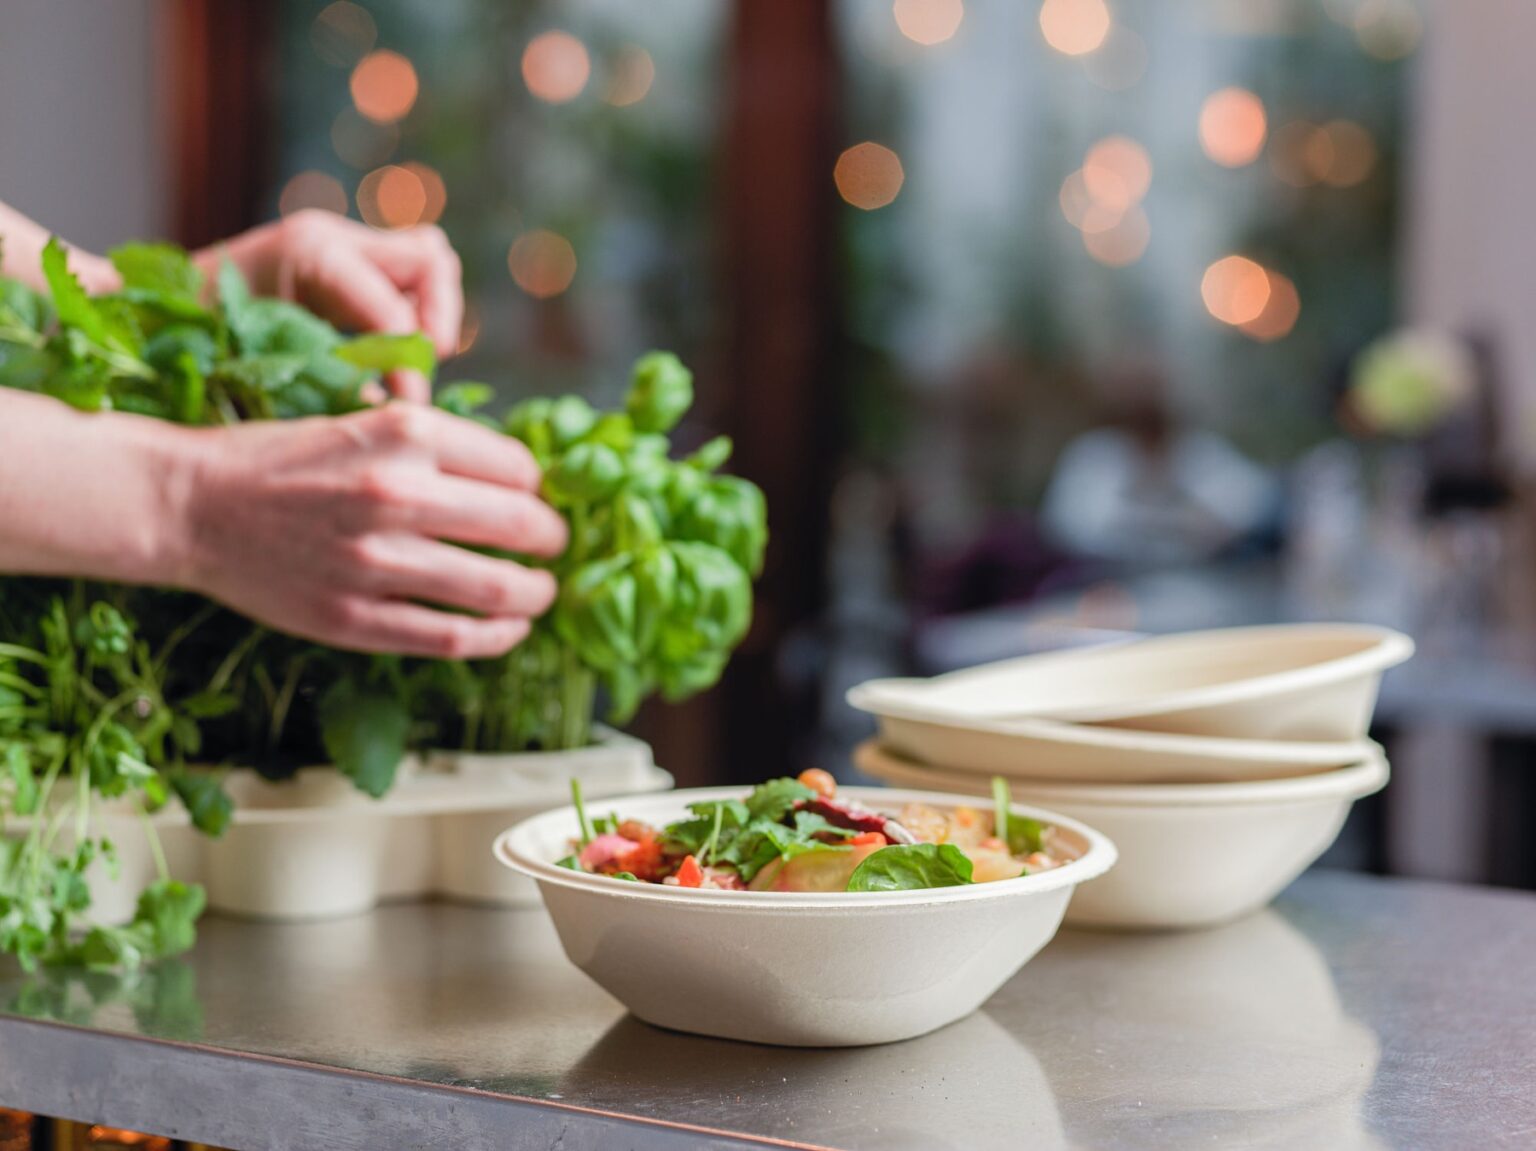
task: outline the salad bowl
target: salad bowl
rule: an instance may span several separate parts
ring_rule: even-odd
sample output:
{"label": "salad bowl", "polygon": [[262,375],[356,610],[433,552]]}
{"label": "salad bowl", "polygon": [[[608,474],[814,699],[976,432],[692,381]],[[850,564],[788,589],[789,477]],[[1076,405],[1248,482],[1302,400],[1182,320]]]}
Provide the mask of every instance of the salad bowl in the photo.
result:
{"label": "salad bowl", "polygon": [[[504,832],[493,847],[497,860],[537,882],[568,958],[645,1022],[672,1029],[730,1039],[789,1046],[838,1047],[892,1042],[924,1034],[972,1013],[1055,935],[1074,889],[1112,867],[1117,851],[1106,837],[1074,820],[1026,806],[1014,810],[1051,828],[1073,858],[1048,871],[985,883],[908,890],[807,892],[699,889],[629,881],[560,866],[582,830],[582,818],[574,806],[536,816]],[[602,809],[657,825],[688,816],[689,805],[742,799],[741,788],[713,788],[602,801]],[[951,794],[847,787],[837,795],[883,813],[913,802],[947,811],[969,806]]]}

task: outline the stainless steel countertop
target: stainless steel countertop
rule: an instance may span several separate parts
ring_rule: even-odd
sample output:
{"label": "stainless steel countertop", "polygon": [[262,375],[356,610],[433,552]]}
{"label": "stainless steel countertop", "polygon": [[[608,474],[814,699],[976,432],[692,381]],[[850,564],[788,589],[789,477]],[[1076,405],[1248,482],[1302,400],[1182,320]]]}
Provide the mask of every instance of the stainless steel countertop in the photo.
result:
{"label": "stainless steel countertop", "polygon": [[0,1104],[246,1148],[632,1148],[760,1146],[769,1143],[887,1151],[1012,1148],[1507,1148],[1536,1146],[1536,896],[1318,872],[1303,878],[1271,909],[1220,930],[1148,935],[1064,932],[976,1015],[919,1040],[878,1048],[825,1051],[775,1049],[661,1032],[635,1020],[566,961],[543,913],[408,903],[340,922],[287,926],[209,918],[193,955],[130,979],[0,971]]}

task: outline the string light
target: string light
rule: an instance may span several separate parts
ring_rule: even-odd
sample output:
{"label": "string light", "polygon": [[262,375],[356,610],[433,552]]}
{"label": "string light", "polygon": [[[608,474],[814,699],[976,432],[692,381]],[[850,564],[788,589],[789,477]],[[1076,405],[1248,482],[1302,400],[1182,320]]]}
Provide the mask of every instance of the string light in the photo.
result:
{"label": "string light", "polygon": [[580,95],[590,78],[591,64],[586,47],[578,38],[564,31],[552,30],[534,37],[525,48],[521,62],[522,77],[529,90],[536,98],[552,104],[566,103]]}
{"label": "string light", "polygon": [[398,53],[386,49],[371,52],[361,60],[351,74],[349,85],[354,105],[362,116],[376,123],[387,124],[401,120],[410,112],[418,96],[419,84],[415,68],[408,59]]}
{"label": "string light", "polygon": [[1084,245],[1090,256],[1099,262],[1111,267],[1123,267],[1134,263],[1142,257],[1150,241],[1150,224],[1145,212],[1139,205],[1133,205],[1119,216],[1111,226],[1101,229],[1084,227],[1082,236]]}
{"label": "string light", "polygon": [[1199,119],[1199,136],[1202,148],[1211,161],[1226,167],[1235,168],[1252,163],[1261,153],[1267,134],[1267,118],[1263,103],[1253,92],[1239,87],[1229,87],[1213,93],[1203,103]]}
{"label": "string light", "polygon": [[834,182],[842,198],[852,206],[865,210],[873,210],[886,206],[895,200],[904,182],[904,172],[900,159],[893,150],[873,142],[863,142],[847,149],[839,156],[834,169]]}
{"label": "string light", "polygon": [[511,245],[508,255],[509,269],[514,280],[524,291],[538,299],[547,299],[560,295],[571,285],[577,270],[576,256],[570,242],[557,233],[543,228],[524,233]]}
{"label": "string light", "polygon": [[1077,56],[1093,52],[1101,46],[1110,32],[1113,20],[1104,0],[1045,0],[1040,10],[1039,23],[1044,38],[1052,48],[1066,55]]}
{"label": "string light", "polygon": [[1347,120],[1334,120],[1318,131],[1327,137],[1331,146],[1331,162],[1319,178],[1334,187],[1349,187],[1361,183],[1369,177],[1376,165],[1378,156],[1376,144],[1370,133],[1360,124]]}
{"label": "string light", "polygon": [[632,45],[621,49],[615,56],[604,96],[605,102],[616,107],[629,106],[640,102],[648,93],[655,79],[655,67],[651,55],[643,48]]}
{"label": "string light", "polygon": [[1268,297],[1260,314],[1252,320],[1238,326],[1243,333],[1260,342],[1267,343],[1283,338],[1293,330],[1299,318],[1301,307],[1299,295],[1293,282],[1287,277],[1272,270],[1266,270],[1269,289]]}
{"label": "string light", "polygon": [[328,64],[340,68],[350,68],[376,45],[378,28],[371,14],[364,8],[347,0],[335,0],[318,13],[310,29],[311,44],[319,57]]}
{"label": "string light", "polygon": [[1202,279],[1201,294],[1206,307],[1212,316],[1223,323],[1238,326],[1257,320],[1263,313],[1271,295],[1270,279],[1264,268],[1247,257],[1232,255],[1216,261],[1208,267]]}
{"label": "string light", "polygon": [[340,181],[326,173],[315,170],[308,170],[296,174],[286,182],[279,196],[279,211],[282,216],[287,216],[304,209],[320,209],[344,215],[348,212],[348,197]]}
{"label": "string light", "polygon": [[894,0],[893,12],[896,23],[903,35],[921,45],[930,46],[947,41],[955,35],[964,17],[963,0]]}
{"label": "string light", "polygon": [[420,222],[427,205],[427,192],[419,176],[404,166],[388,165],[368,173],[359,184],[356,197],[359,213],[365,222],[377,228],[394,229],[412,226]]}
{"label": "string light", "polygon": [[1107,137],[1093,145],[1086,154],[1082,170],[1084,184],[1090,197],[1098,204],[1110,210],[1122,212],[1143,199],[1148,191],[1152,176],[1152,165],[1147,153],[1141,145],[1129,137],[1118,135]]}
{"label": "string light", "polygon": [[433,168],[428,165],[414,161],[408,161],[401,166],[416,177],[421,184],[424,196],[424,204],[417,222],[424,224],[435,223],[441,219],[447,203],[447,190],[442,176]]}

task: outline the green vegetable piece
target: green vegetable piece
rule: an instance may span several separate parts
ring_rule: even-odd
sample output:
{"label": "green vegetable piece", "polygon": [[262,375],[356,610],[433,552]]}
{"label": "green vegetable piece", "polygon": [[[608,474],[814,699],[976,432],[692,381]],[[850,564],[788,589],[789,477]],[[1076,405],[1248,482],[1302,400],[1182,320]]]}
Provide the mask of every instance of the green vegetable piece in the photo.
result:
{"label": "green vegetable piece", "polygon": [[637,431],[651,433],[667,433],[676,425],[693,403],[693,375],[673,353],[654,351],[641,356],[633,366],[630,390],[626,398],[626,409]]}
{"label": "green vegetable piece", "polygon": [[406,749],[411,718],[404,702],[395,692],[358,685],[350,676],[337,680],[319,701],[319,719],[324,747],[340,771],[351,778],[362,791],[376,798],[388,791]]}
{"label": "green vegetable piece", "polygon": [[436,370],[436,358],[432,343],[423,333],[393,334],[376,333],[356,337],[343,343],[332,353],[344,361],[371,371],[388,372],[399,370],[412,370],[430,377]]}
{"label": "green vegetable piece", "polygon": [[582,788],[579,779],[573,776],[570,781],[570,790],[573,804],[575,808],[581,833],[581,843],[584,847],[593,840],[593,831],[585,810]]}
{"label": "green vegetable piece", "polygon": [[970,884],[973,868],[970,860],[961,850],[951,844],[920,843],[888,846],[875,851],[863,860],[850,877],[846,890],[855,892],[913,890],[966,885]]}
{"label": "green vegetable piece", "polygon": [[551,402],[546,417],[555,446],[563,448],[585,437],[597,424],[597,414],[588,401],[578,396],[566,395]]}
{"label": "green vegetable piece", "polygon": [[76,328],[89,339],[101,344],[108,344],[110,336],[105,320],[67,265],[67,256],[57,237],[50,237],[43,251],[41,259],[42,269],[51,294],[59,322],[63,325]]}
{"label": "green vegetable piece", "polygon": [[197,829],[214,838],[221,837],[232,819],[233,802],[223,786],[222,778],[214,773],[181,768],[170,773],[168,778],[171,788],[181,801]]}
{"label": "green vegetable piece", "polygon": [[490,385],[478,382],[460,381],[448,385],[440,389],[434,397],[434,403],[438,408],[463,417],[472,417],[483,407],[495,398],[495,391]]}
{"label": "green vegetable piece", "polygon": [[704,444],[684,461],[689,466],[699,471],[709,473],[714,472],[728,461],[733,451],[733,442],[730,437],[721,435],[713,438]]}
{"label": "green vegetable piece", "polygon": [[712,544],[728,553],[741,567],[754,576],[761,572],[767,540],[766,506],[761,489],[748,481],[732,475],[711,478],[685,506],[677,517],[677,532],[680,537]]}
{"label": "green vegetable piece", "polygon": [[594,503],[610,497],[623,482],[625,473],[623,461],[616,451],[606,445],[582,441],[571,447],[545,474],[545,486],[555,500],[567,503]]}
{"label": "green vegetable piece", "polygon": [[745,802],[746,809],[752,818],[776,823],[794,808],[795,804],[815,798],[818,793],[792,778],[785,777],[764,782],[756,787]]}
{"label": "green vegetable piece", "polygon": [[16,814],[26,816],[36,812],[39,798],[38,785],[25,747],[20,743],[11,743],[5,747],[5,771],[13,786],[11,805]]}
{"label": "green vegetable piece", "polygon": [[114,249],[109,254],[112,263],[121,276],[125,287],[197,302],[205,283],[205,275],[192,261],[185,251],[175,246],[161,243],[131,243]]}
{"label": "green vegetable piece", "polygon": [[556,866],[576,871],[583,871],[577,855],[572,854],[564,857],[557,861],[555,865]]}
{"label": "green vegetable piece", "polygon": [[561,639],[570,645],[588,666],[603,671],[634,664],[639,660],[636,630],[637,589],[628,556],[616,556],[590,563],[577,570],[562,586],[554,611],[555,625]]}
{"label": "green vegetable piece", "polygon": [[504,430],[509,434],[527,443],[530,431],[536,425],[547,427],[552,402],[547,398],[535,397],[523,401],[513,406],[507,413],[504,419]]}
{"label": "green vegetable piece", "polygon": [[994,805],[994,836],[1005,843],[1008,843],[1010,826],[1009,820],[1011,796],[1007,781],[1002,776],[994,776],[991,783]]}

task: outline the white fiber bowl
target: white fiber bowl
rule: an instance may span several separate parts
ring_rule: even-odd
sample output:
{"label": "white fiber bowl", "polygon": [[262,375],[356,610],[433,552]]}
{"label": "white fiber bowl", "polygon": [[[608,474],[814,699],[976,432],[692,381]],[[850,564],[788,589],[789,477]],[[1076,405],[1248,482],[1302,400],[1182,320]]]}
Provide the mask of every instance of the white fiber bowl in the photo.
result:
{"label": "white fiber bowl", "polygon": [[892,704],[874,703],[856,688],[848,697],[854,706],[877,714],[881,744],[903,755],[943,769],[1004,776],[1010,779],[1105,783],[1192,783],[1274,779],[1327,771],[1359,762],[1373,752],[1376,745],[1364,739],[1330,742],[1305,742],[1218,738],[1135,731],[1038,719],[1007,721],[961,721]]}
{"label": "white fiber bowl", "polygon": [[[1334,842],[1354,801],[1384,788],[1390,774],[1385,758],[1377,751],[1357,764],[1330,772],[1290,779],[1221,784],[1130,785],[1068,785],[1010,780],[1014,799],[1044,805],[1090,823],[1114,839],[1123,862],[1113,873],[1084,886],[1074,899],[1066,920],[1075,925],[1127,928],[1177,928],[1203,926],[1229,921],[1267,904]],[[985,778],[927,768],[898,757],[870,741],[859,748],[854,759],[861,770],[899,786],[919,786],[966,795],[985,796],[989,785]]]}
{"label": "white fiber bowl", "polygon": [[893,709],[953,723],[994,722],[1030,718],[1110,725],[1148,731],[1223,738],[1329,741],[1356,740],[1366,735],[1384,670],[1408,660],[1415,648],[1410,637],[1385,628],[1348,624],[1309,624],[1235,628],[1195,632],[1030,656],[951,673],[930,680],[878,679],[855,688],[848,699],[857,707],[880,714]]}
{"label": "white fiber bowl", "polygon": [[[644,1021],[682,1031],[769,1044],[827,1047],[883,1043],[919,1036],[973,1012],[1054,936],[1075,886],[1108,871],[1116,859],[1115,847],[1095,830],[1045,810],[1020,809],[1060,829],[1081,858],[1051,871],[999,882],[906,892],[798,893],[702,890],[636,883],[559,868],[554,861],[568,854],[579,823],[570,807],[528,819],[504,833],[494,845],[497,859],[537,881],[568,958]],[[601,807],[659,826],[685,815],[688,804],[744,797],[742,788],[718,788],[607,800]],[[892,814],[913,800],[952,809],[958,803],[952,794],[846,787],[838,795]]]}

